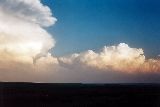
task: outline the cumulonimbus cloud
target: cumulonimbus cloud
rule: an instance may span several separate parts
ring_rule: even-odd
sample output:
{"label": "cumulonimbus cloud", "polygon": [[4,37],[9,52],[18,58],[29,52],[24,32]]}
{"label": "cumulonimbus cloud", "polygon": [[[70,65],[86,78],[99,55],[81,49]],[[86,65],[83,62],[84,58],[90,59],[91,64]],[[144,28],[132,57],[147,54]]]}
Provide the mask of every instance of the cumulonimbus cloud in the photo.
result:
{"label": "cumulonimbus cloud", "polygon": [[0,51],[1,59],[5,58],[11,60],[11,59],[16,60],[31,61],[33,57],[34,61],[42,56],[45,56],[48,52],[48,50],[55,46],[55,41],[53,38],[42,26],[46,27],[54,24],[56,20],[57,19],[53,17],[49,7],[43,5],[40,1],[41,0],[0,0]]}
{"label": "cumulonimbus cloud", "polygon": [[[48,51],[55,46],[55,41],[53,37],[46,31],[44,27],[49,27],[55,23],[57,19],[53,17],[50,8],[42,4],[40,0],[0,0],[0,81],[20,81],[43,82],[119,82],[123,81],[125,82],[143,79],[147,81],[148,79],[148,75],[152,74],[152,77],[159,75],[160,71],[160,59],[146,59],[144,54],[143,49],[137,48],[133,48],[124,43],[120,43],[119,45],[111,46],[105,46],[98,53],[92,50],[84,51],[86,52],[76,53],[68,56],[56,57],[52,56]],[[156,80],[160,82],[160,79]],[[155,79],[153,77],[153,82]]]}

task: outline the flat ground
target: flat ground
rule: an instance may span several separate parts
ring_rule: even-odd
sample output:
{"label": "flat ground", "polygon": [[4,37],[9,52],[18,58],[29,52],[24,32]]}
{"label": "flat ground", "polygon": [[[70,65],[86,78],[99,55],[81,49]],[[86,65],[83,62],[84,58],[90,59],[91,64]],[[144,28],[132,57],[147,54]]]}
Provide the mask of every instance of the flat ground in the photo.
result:
{"label": "flat ground", "polygon": [[0,107],[119,107],[123,106],[130,107],[160,107],[160,85],[158,84],[56,84],[24,83],[0,83]]}

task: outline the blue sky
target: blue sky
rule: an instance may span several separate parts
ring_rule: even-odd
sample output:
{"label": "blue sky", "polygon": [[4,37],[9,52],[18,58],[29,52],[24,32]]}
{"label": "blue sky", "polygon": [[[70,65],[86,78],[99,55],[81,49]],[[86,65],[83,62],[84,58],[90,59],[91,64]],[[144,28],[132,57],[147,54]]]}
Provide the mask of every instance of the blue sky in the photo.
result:
{"label": "blue sky", "polygon": [[105,45],[113,45],[118,44],[122,42],[129,44],[129,46],[137,48],[143,48],[144,52],[145,52],[145,56],[150,57],[154,57],[160,54],[159,42],[160,42],[160,0],[42,0],[42,2],[50,7],[54,15],[58,20],[55,25],[47,29],[54,37],[57,43],[53,50],[53,54],[57,56],[67,55],[73,53],[77,52],[81,52],[89,49],[96,50],[100,49]]}

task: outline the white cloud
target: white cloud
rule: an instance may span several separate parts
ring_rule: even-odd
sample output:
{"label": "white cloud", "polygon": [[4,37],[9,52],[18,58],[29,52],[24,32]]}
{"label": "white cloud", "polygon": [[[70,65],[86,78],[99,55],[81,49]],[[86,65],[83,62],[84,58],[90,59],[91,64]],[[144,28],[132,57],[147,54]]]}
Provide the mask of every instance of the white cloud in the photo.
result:
{"label": "white cloud", "polygon": [[0,52],[2,57],[0,59],[4,59],[2,58],[7,57],[10,55],[12,55],[9,60],[23,60],[32,62],[32,58],[33,56],[35,60],[42,56],[45,56],[48,52],[49,48],[50,49],[55,46],[55,41],[51,35],[44,29],[40,26],[49,26],[54,24],[56,20],[56,18],[52,17],[52,14],[49,8],[41,3],[40,0],[0,0]]}
{"label": "white cloud", "polygon": [[102,50],[101,52],[97,53],[91,50],[89,50],[85,52],[78,54],[74,54],[69,57],[65,57],[59,58],[60,63],[64,65],[66,65],[64,64],[72,66],[81,65],[85,66],[94,67],[100,69],[106,70],[106,71],[110,70],[115,71],[130,72],[134,72],[140,69],[140,67],[144,64],[145,60],[145,56],[143,54],[143,50],[141,49],[134,48],[130,48],[127,44],[123,43],[121,43],[117,46],[108,46],[110,47],[105,46]]}
{"label": "white cloud", "polygon": [[19,18],[23,20],[29,21],[29,22],[38,24],[44,26],[49,26],[54,24],[57,19],[53,17],[52,18],[52,14],[51,11],[49,7],[43,5],[40,0],[0,0],[0,10],[13,16]]}
{"label": "white cloud", "polygon": [[98,83],[113,82],[160,82],[159,76],[160,74],[160,64],[159,60],[151,59],[145,59],[142,49],[132,48],[127,45],[127,44],[122,43],[116,46],[106,46],[99,52],[95,52],[91,50],[89,50],[85,52],[73,54],[69,56],[57,58],[52,56],[48,53],[45,57],[41,57],[39,60],[38,59],[36,64],[28,63],[20,61],[21,62],[13,61],[5,60],[7,61],[2,60],[2,62],[0,59],[0,77],[1,81],[20,81],[43,82],[83,82],[91,83],[98,82]]}
{"label": "white cloud", "polygon": [[99,71],[104,71],[109,72],[107,71],[120,72],[133,73],[142,72],[146,73],[147,72],[160,72],[160,60],[156,59],[145,59],[144,53],[142,49],[132,48],[128,46],[128,45],[124,43],[120,43],[119,45],[115,46],[104,46],[104,48],[99,52],[98,53],[91,50],[86,51],[79,54],[72,54],[71,56],[67,57],[63,57],[59,58],[59,63],[63,66],[71,68],[74,67],[89,67],[96,68],[98,72]]}

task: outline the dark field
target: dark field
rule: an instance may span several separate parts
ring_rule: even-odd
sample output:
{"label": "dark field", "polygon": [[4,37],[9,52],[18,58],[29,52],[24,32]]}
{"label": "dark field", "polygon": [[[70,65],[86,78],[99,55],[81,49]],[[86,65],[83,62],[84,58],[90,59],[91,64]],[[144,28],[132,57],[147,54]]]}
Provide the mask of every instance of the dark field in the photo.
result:
{"label": "dark field", "polygon": [[122,106],[131,107],[160,107],[160,85],[156,84],[56,84],[24,83],[0,83],[0,107],[118,107]]}

